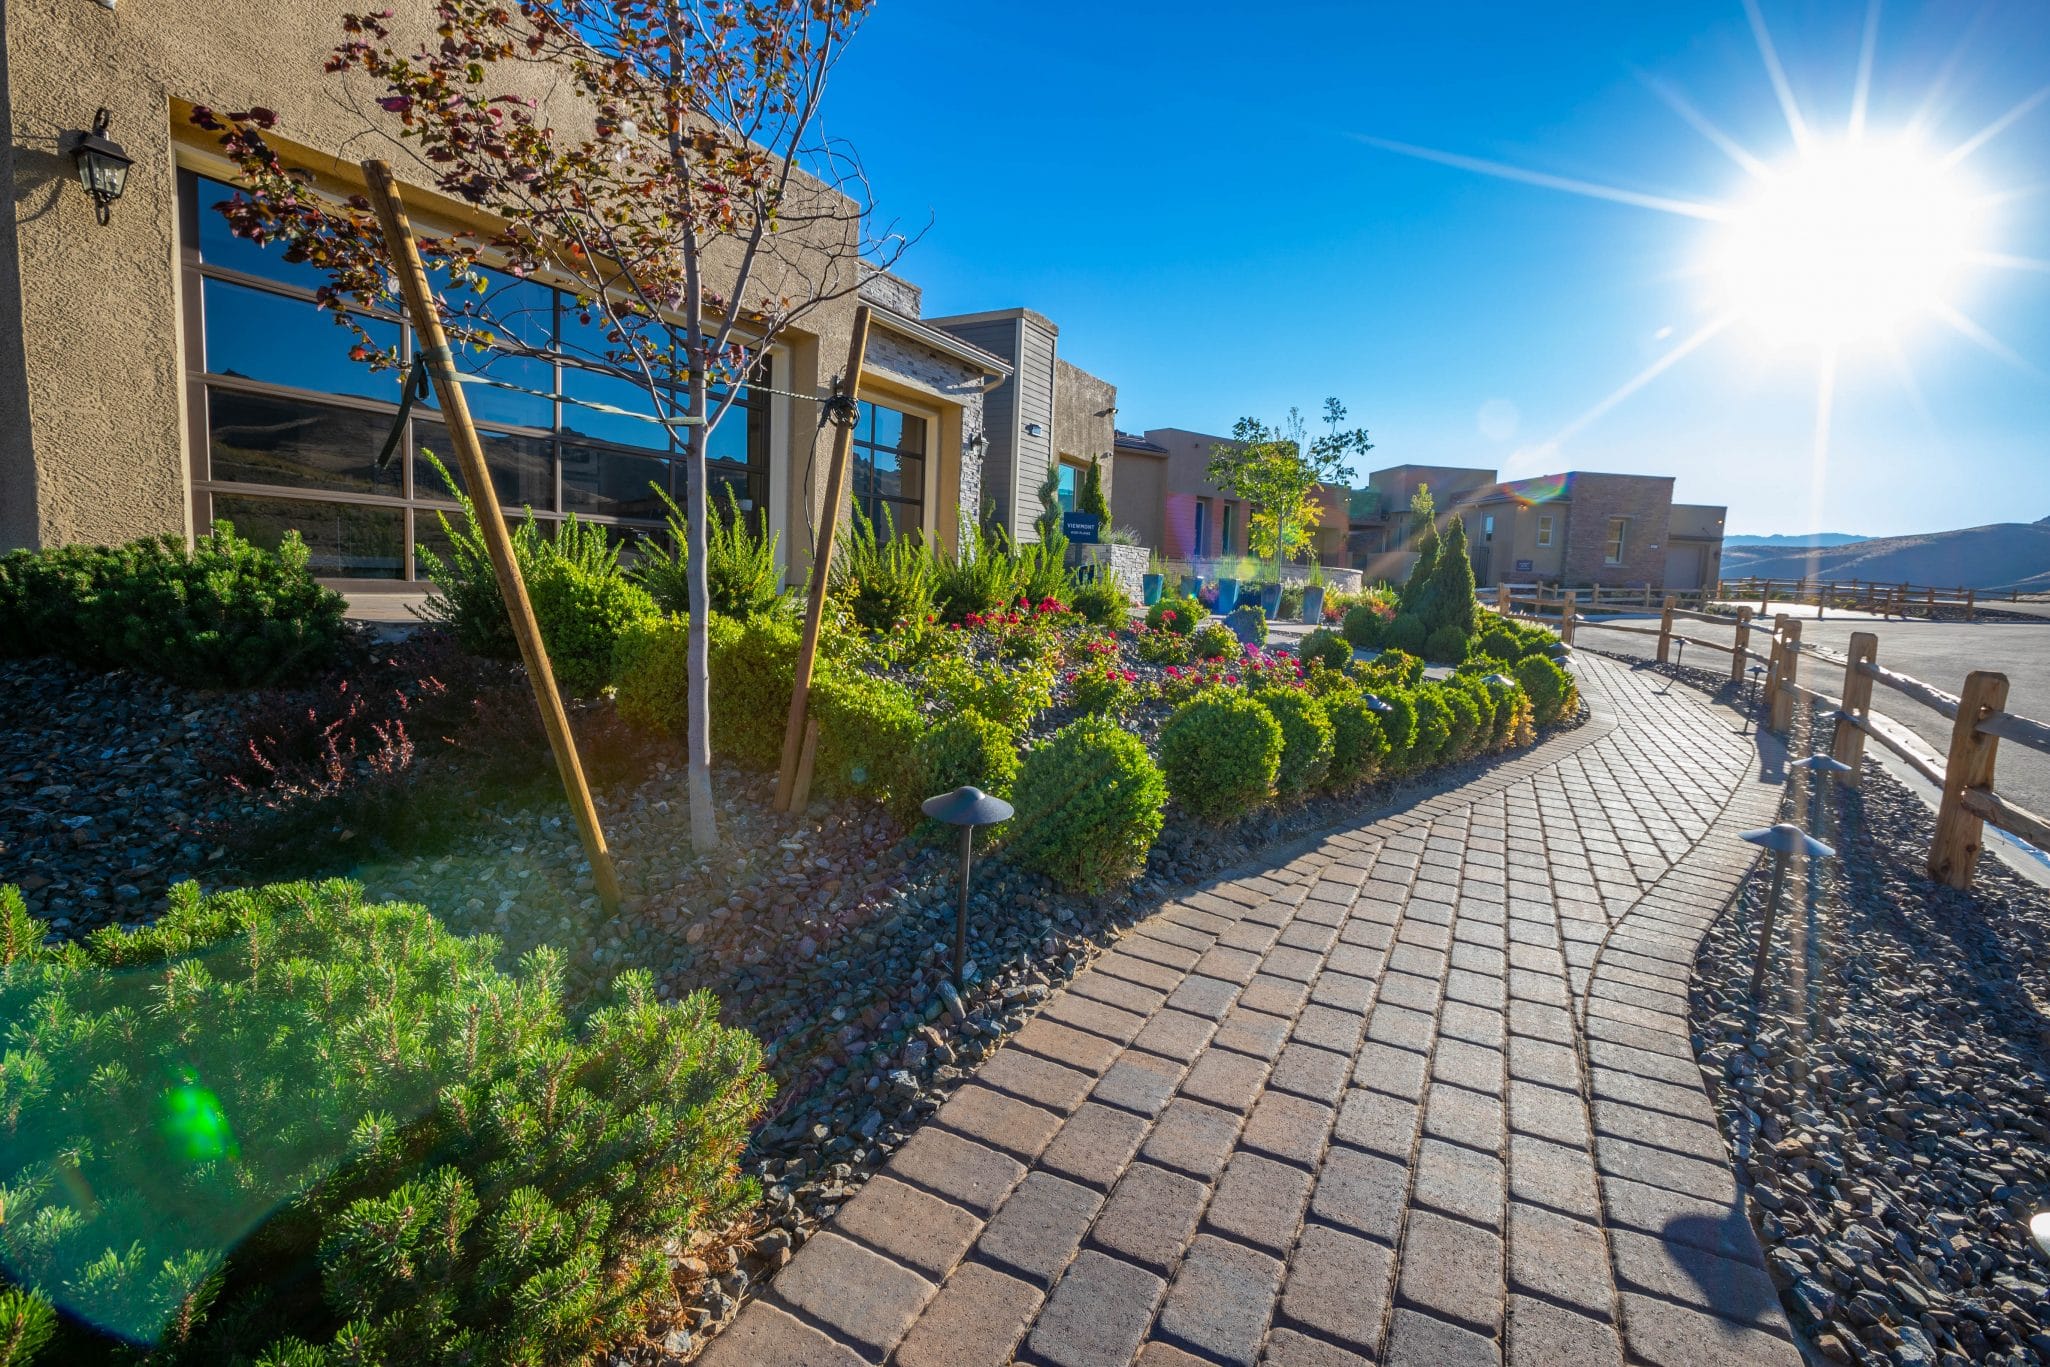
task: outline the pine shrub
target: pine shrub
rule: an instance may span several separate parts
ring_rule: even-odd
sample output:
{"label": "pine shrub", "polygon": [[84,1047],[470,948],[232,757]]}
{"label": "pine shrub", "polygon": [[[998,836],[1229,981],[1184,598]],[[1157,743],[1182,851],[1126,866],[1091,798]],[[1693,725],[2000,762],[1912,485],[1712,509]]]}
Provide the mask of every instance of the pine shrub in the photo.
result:
{"label": "pine shrub", "polygon": [[1386,759],[1390,746],[1380,718],[1357,691],[1346,691],[1324,698],[1325,711],[1332,727],[1332,755],[1327,781],[1334,787],[1348,786],[1372,777]]}
{"label": "pine shrub", "polygon": [[1158,747],[1169,791],[1178,805],[1202,820],[1222,823],[1252,810],[1272,796],[1285,742],[1281,726],[1269,710],[1243,693],[1213,688],[1180,705],[1161,728]]}
{"label": "pine shrub", "polygon": [[1435,628],[1427,637],[1423,651],[1424,658],[1432,663],[1444,665],[1457,665],[1464,662],[1468,656],[1469,644],[1467,636],[1454,626],[1448,625]]}
{"label": "pine shrub", "polygon": [[1313,663],[1322,663],[1328,670],[1341,671],[1353,660],[1353,648],[1339,633],[1320,627],[1306,634],[1297,649],[1298,658],[1307,667]]}
{"label": "pine shrub", "polygon": [[1420,656],[1424,654],[1429,632],[1423,618],[1415,613],[1404,611],[1396,616],[1385,633],[1384,642],[1387,648],[1401,651],[1407,654]]}
{"label": "pine shrub", "polygon": [[1477,626],[1479,611],[1476,595],[1476,580],[1469,553],[1464,519],[1456,516],[1449,520],[1445,534],[1432,568],[1428,602],[1420,613],[1433,633],[1449,628],[1456,629],[1462,636],[1471,637]]}
{"label": "pine shrub", "polygon": [[1291,688],[1268,688],[1255,695],[1255,700],[1267,709],[1281,728],[1284,744],[1276,779],[1276,790],[1284,795],[1301,794],[1320,784],[1327,773],[1333,753],[1332,727],[1320,700],[1307,691]]}
{"label": "pine shrub", "polygon": [[1025,757],[1014,788],[1015,819],[1009,840],[1015,860],[1071,890],[1097,895],[1136,876],[1163,824],[1167,790],[1161,773],[1139,739],[1108,718],[1090,717],[1073,722]]}
{"label": "pine shrub", "polygon": [[[738,1217],[758,1196],[736,1162],[771,1089],[754,1039],[720,1025],[709,993],[663,1004],[644,970],[620,975],[606,1004],[578,1024],[563,1006],[563,956],[545,948],[523,956],[516,975],[495,966],[496,942],[455,937],[418,906],[365,903],[358,885],[328,881],[202,895],[184,883],[157,924],[50,948],[13,889],[0,889],[0,1019],[9,1023],[0,1140],[8,1276],[99,1330],[158,1348],[152,1359],[297,1365],[577,1362],[637,1328],[668,1283],[663,1243]],[[68,1328],[62,1361],[88,1352],[84,1330]],[[17,1295],[0,1297],[0,1323],[22,1316]]]}
{"label": "pine shrub", "polygon": [[347,635],[342,598],[313,580],[308,550],[296,533],[288,533],[274,553],[240,538],[223,520],[187,548],[181,536],[146,538],[115,547],[67,546],[45,551],[14,551],[0,558],[0,655],[57,654],[94,668],[133,668],[199,688],[245,688],[295,681],[333,664]]}
{"label": "pine shrub", "polygon": [[1563,715],[1576,696],[1571,677],[1558,664],[1540,655],[1529,655],[1518,661],[1511,672],[1530,699],[1537,724],[1541,726],[1555,724]]}

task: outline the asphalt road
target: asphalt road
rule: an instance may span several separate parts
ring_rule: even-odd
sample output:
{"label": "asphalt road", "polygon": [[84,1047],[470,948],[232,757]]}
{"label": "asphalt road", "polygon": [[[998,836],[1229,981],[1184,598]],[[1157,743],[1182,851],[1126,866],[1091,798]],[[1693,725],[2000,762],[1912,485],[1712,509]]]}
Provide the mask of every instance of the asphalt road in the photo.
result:
{"label": "asphalt road", "polygon": [[[1811,607],[1802,612],[1802,641],[1844,655],[1853,631],[1871,631],[1879,638],[1876,663],[1952,694],[1959,693],[1966,675],[1976,668],[2006,672],[2010,686],[2007,711],[2050,723],[2050,621],[1964,623],[1880,620],[1833,612],[1818,622]],[[1996,791],[2039,815],[2050,815],[2050,757],[2011,742],[2002,744],[1996,758]],[[1874,686],[1873,708],[1917,733],[1940,757],[1948,752],[1952,723],[1933,711],[1884,686]],[[1654,638],[1584,628],[1575,643],[1640,659],[1656,656]],[[1812,656],[1802,661],[1803,682],[1832,694],[1841,692],[1841,668]],[[1732,640],[1732,627],[1683,620],[1675,629],[1705,640]],[[1710,668],[1727,667],[1727,655],[1694,649],[1680,652],[1680,661]],[[1608,618],[1634,625],[1657,624],[1655,615]],[[1762,633],[1753,633],[1753,649],[1765,650]]]}

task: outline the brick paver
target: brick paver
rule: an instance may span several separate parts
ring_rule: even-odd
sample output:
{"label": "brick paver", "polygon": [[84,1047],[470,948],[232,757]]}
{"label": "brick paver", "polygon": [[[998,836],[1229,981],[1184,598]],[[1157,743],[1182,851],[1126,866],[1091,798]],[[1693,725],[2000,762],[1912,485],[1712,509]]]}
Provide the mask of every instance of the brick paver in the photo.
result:
{"label": "brick paver", "polygon": [[1769,821],[1777,805],[1775,741],[1742,734],[1738,716],[1658,677],[1585,656],[1576,667],[1594,719],[1459,786],[1425,791],[1373,819],[1301,845],[1276,862],[1188,893],[1136,926],[999,1050],[707,1351],[708,1367],[824,1363],[1343,1367],[1359,1364],[1799,1363],[1690,1054],[1685,997],[1695,947],[1749,868],[1735,831]]}

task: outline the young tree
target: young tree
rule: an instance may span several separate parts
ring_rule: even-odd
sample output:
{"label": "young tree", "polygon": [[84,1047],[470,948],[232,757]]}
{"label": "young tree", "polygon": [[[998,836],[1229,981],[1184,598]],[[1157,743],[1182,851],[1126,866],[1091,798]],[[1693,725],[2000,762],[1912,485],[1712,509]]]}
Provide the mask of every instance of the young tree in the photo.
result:
{"label": "young tree", "polygon": [[1373,450],[1366,429],[1341,429],[1348,413],[1338,398],[1326,398],[1323,417],[1330,430],[1313,440],[1306,440],[1306,420],[1294,407],[1280,424],[1271,427],[1254,417],[1243,417],[1235,423],[1231,442],[1214,444],[1206,475],[1214,483],[1255,506],[1256,513],[1248,529],[1249,540],[1259,531],[1262,555],[1273,555],[1277,582],[1286,558],[1316,524],[1314,493],[1319,484],[1338,484],[1351,478],[1350,458]]}
{"label": "young tree", "polygon": [[1456,514],[1449,517],[1430,575],[1429,603],[1425,621],[1432,630],[1451,625],[1468,637],[1474,636],[1478,617],[1475,574],[1471,560],[1464,519]]}
{"label": "young tree", "polygon": [[1095,515],[1099,520],[1100,532],[1107,533],[1111,530],[1112,518],[1110,504],[1102,484],[1101,456],[1092,456],[1076,496],[1076,511]]}
{"label": "young tree", "polygon": [[1439,544],[1434,501],[1427,484],[1419,484],[1412,495],[1410,507],[1410,544],[1416,548],[1417,558],[1400,594],[1400,605],[1404,612],[1419,613],[1424,607],[1439,551]]}
{"label": "young tree", "polygon": [[[436,29],[405,36],[390,10],[340,15],[343,39],[326,66],[355,90],[366,77],[386,118],[365,114],[366,133],[411,159],[412,178],[476,209],[483,225],[420,239],[445,327],[466,346],[465,369],[487,373],[548,352],[546,340],[533,343],[531,278],[569,292],[581,330],[560,347],[588,367],[635,385],[684,463],[688,546],[688,796],[695,849],[719,843],[710,779],[706,562],[708,443],[786,326],[858,289],[867,262],[887,269],[908,245],[903,235],[869,236],[867,188],[853,151],[819,131],[827,77],[873,0],[736,0],[710,7],[678,0],[436,0]],[[219,133],[247,188],[223,209],[236,232],[327,272],[319,299],[359,335],[355,355],[375,366],[399,364],[346,310],[395,303],[381,231],[366,201],[327,196],[265,140],[279,120],[265,108],[223,114],[199,108],[195,122]]]}

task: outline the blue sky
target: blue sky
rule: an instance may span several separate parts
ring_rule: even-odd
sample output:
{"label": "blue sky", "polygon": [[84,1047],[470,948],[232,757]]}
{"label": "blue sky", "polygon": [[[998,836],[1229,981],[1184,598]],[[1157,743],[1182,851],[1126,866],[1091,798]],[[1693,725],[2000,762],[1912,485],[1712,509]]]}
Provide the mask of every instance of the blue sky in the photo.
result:
{"label": "blue sky", "polygon": [[[1847,351],[1837,369],[1826,459],[1816,459],[1818,363],[1814,349],[1774,348],[1748,325],[1732,325],[1591,421],[1601,403],[1720,312],[1704,262],[1720,229],[1713,223],[1487,176],[1372,146],[1375,137],[1663,198],[1722,204],[1746,188],[1747,174],[1654,92],[1661,82],[1765,163],[1784,162],[1794,145],[1742,3],[1517,5],[1044,3],[1030,6],[883,0],[835,77],[829,131],[856,144],[884,213],[932,226],[900,268],[924,287],[927,315],[1027,304],[1060,324],[1062,355],[1119,386],[1119,426],[1226,430],[1240,414],[1315,413],[1335,393],[1375,438],[1369,466],[1411,462],[1493,466],[1509,478],[1575,468],[1673,474],[1680,500],[1729,504],[1731,532],[1834,530],[1887,534],[2050,516],[2050,271],[1969,270],[1953,296],[1960,311],[2012,354],[2004,360],[1935,318],[1902,330],[1899,365],[1868,346]],[[1883,6],[1878,16],[1867,130],[1886,139],[1921,112],[1935,153],[1961,143],[2050,82],[2050,11],[2039,0]],[[1820,142],[1835,139],[1848,119],[1867,8],[1856,0],[1762,0],[1761,11],[1798,106]],[[1985,211],[1978,244],[2013,256],[2050,259],[2050,100],[1977,148],[1958,170],[1979,192],[2009,191]]]}

